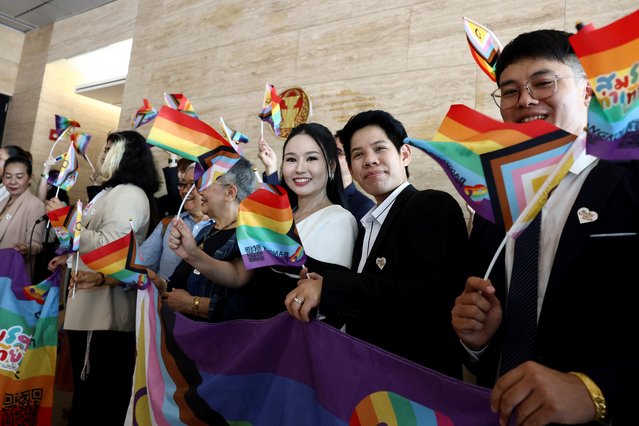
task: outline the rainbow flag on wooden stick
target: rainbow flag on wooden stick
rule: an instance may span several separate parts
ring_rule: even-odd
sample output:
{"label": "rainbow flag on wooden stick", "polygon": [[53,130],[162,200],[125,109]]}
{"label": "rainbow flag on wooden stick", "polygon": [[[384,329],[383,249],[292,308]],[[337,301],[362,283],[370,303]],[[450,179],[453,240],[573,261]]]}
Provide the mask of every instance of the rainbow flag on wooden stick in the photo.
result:
{"label": "rainbow flag on wooden stick", "polygon": [[116,240],[90,252],[80,256],[85,265],[94,271],[103,273],[131,286],[141,289],[146,288],[149,282],[145,265],[138,248],[133,229],[123,237]]}
{"label": "rainbow flag on wooden stick", "polygon": [[569,39],[581,62],[595,94],[589,106],[587,150],[590,154],[609,160],[620,160],[639,159],[639,10],[603,28],[579,32]]}
{"label": "rainbow flag on wooden stick", "polygon": [[295,226],[289,200],[285,190],[279,186],[264,184],[263,188],[257,190],[240,203],[236,230],[238,243],[245,267],[249,269],[270,265],[301,266],[306,262],[306,256]]}
{"label": "rainbow flag on wooden stick", "polygon": [[405,142],[420,149],[428,154],[440,164],[457,190],[464,199],[478,214],[494,223],[502,224],[507,231],[542,187],[577,137],[541,120],[522,124],[498,122],[463,105],[452,105],[431,142],[407,138]]}

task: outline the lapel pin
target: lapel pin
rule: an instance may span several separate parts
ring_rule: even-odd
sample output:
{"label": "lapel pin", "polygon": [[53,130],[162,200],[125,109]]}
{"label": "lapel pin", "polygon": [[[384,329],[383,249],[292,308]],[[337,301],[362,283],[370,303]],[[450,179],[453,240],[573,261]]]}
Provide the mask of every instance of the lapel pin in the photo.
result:
{"label": "lapel pin", "polygon": [[588,223],[596,221],[598,218],[598,213],[594,211],[592,211],[585,207],[581,207],[577,212],[578,217],[580,225],[581,224]]}
{"label": "lapel pin", "polygon": [[380,268],[378,269],[383,270],[384,267],[386,263],[386,261],[385,257],[381,257],[376,259],[376,265]]}

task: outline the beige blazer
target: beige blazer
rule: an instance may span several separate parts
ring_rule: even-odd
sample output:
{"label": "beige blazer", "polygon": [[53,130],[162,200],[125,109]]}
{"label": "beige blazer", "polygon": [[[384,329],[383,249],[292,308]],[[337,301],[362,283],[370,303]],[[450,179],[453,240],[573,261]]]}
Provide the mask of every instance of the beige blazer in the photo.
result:
{"label": "beige blazer", "polygon": [[[27,190],[17,198],[13,205],[3,212],[0,218],[0,248],[9,248],[18,243],[29,244],[32,230],[37,219],[44,215],[45,212],[44,203]],[[36,226],[31,241],[31,254],[34,255],[41,252],[43,245],[44,233],[47,221],[43,221]],[[0,201],[0,212],[9,203],[10,197]]]}
{"label": "beige blazer", "polygon": [[[149,224],[149,204],[146,194],[136,185],[125,184],[105,189],[102,194],[95,197],[96,201],[86,209],[80,240],[80,253],[84,254],[124,236],[130,232],[129,220],[131,219],[138,244],[143,243]],[[135,331],[136,290],[125,290],[117,286],[105,286],[98,288],[76,290],[74,299],[70,291],[67,300],[64,328],[71,330],[94,330]],[[79,259],[79,270],[91,270]],[[75,258],[73,258],[73,267],[75,267]]]}

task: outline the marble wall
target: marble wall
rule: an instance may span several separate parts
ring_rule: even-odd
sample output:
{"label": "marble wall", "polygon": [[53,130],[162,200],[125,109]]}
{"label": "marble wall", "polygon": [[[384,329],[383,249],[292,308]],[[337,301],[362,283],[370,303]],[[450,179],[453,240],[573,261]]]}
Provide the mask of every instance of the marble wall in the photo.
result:
{"label": "marble wall", "polygon": [[[494,117],[499,117],[489,95],[494,85],[478,69],[470,56],[463,32],[462,17],[467,16],[489,26],[505,43],[521,32],[544,28],[572,30],[577,19],[603,26],[637,8],[636,0],[620,0],[612,3],[591,0],[539,1],[510,0],[475,3],[460,0],[440,1],[397,0],[392,2],[377,0],[272,0],[250,3],[233,0],[193,0],[186,2],[167,0],[119,0],[100,8],[57,23],[52,28],[40,30],[41,35],[27,35],[18,74],[14,101],[6,133],[37,146],[34,128],[40,133],[45,114],[32,115],[29,102],[50,106],[52,94],[42,88],[44,64],[131,37],[133,44],[119,123],[119,127],[128,127],[131,115],[147,97],[154,106],[161,106],[163,92],[186,94],[203,120],[216,127],[221,114],[228,124],[257,140],[259,136],[259,113],[265,83],[269,82],[280,88],[299,86],[306,90],[313,102],[313,120],[324,124],[333,130],[340,128],[350,116],[362,110],[376,108],[388,110],[405,124],[411,137],[431,138],[451,103],[462,103]],[[454,192],[444,173],[424,153],[416,152],[411,167],[411,181],[419,188],[432,187]],[[283,142],[269,134],[267,138],[279,153]],[[247,147],[248,159],[255,160],[256,144]],[[26,72],[31,66],[39,72],[33,76]],[[39,156],[45,150],[34,149]]]}

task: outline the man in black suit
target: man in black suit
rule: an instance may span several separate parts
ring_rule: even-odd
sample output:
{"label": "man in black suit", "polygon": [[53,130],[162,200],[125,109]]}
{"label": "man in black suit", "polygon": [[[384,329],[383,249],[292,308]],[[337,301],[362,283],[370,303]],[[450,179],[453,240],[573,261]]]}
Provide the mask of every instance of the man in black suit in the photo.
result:
{"label": "man in black suit", "polygon": [[[636,355],[632,348],[638,323],[635,306],[638,296],[635,264],[639,246],[639,212],[634,185],[629,171],[617,164],[596,159],[584,153],[577,159],[567,175],[553,192],[542,211],[535,274],[532,283],[537,292],[532,305],[532,331],[525,344],[532,350],[512,368],[507,368],[506,348],[518,337],[509,337],[519,313],[508,310],[508,303],[516,304],[508,294],[511,286],[514,294],[516,265],[524,258],[513,240],[509,239],[506,248],[488,280],[470,276],[452,311],[452,323],[468,354],[468,367],[478,375],[480,384],[494,386],[490,408],[500,414],[500,424],[504,425],[512,414],[518,424],[577,424],[599,421],[620,425],[631,424],[638,377]],[[569,33],[551,30],[542,30],[520,35],[506,46],[498,59],[496,73],[498,88],[493,94],[505,122],[523,122],[544,119],[569,132],[583,136],[592,91],[583,70],[568,41]],[[472,258],[477,261],[472,273],[482,277],[505,231],[476,216],[470,240]]]}
{"label": "man in black suit", "polygon": [[327,271],[323,277],[310,273],[308,279],[300,279],[297,288],[288,295],[285,302],[290,313],[300,320],[309,321],[309,311],[319,305],[320,312],[332,319],[339,318],[343,320],[346,332],[382,348],[453,377],[461,377],[461,361],[457,342],[448,316],[456,295],[462,290],[465,277],[463,256],[467,248],[467,234],[462,212],[457,202],[447,193],[435,190],[419,191],[409,184],[407,167],[411,160],[411,148],[403,143],[407,133],[402,124],[385,111],[367,111],[352,117],[340,133],[352,176],[365,191],[375,198],[376,206],[362,218],[363,227],[360,231],[353,258],[353,271]]}

